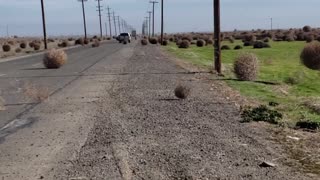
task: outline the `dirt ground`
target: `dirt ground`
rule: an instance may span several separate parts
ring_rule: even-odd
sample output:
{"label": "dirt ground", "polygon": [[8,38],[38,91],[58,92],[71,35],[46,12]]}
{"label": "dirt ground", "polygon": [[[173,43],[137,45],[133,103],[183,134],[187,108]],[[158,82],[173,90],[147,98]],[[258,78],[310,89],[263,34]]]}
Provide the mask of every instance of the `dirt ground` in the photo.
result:
{"label": "dirt ground", "polygon": [[[58,168],[54,170],[54,179],[235,179],[279,179],[286,180],[319,179],[319,145],[318,134],[288,130],[261,123],[240,124],[239,109],[245,99],[229,88],[221,81],[213,81],[212,74],[196,69],[181,68],[182,63],[176,61],[163,53],[158,46],[148,46],[144,47],[137,45],[132,56],[125,63],[121,71],[112,82],[112,86],[105,86],[105,96],[97,102],[100,108],[98,113],[95,117],[94,124],[83,146],[68,159],[59,162]],[[191,88],[191,95],[185,100],[178,100],[172,92],[179,83]],[[265,161],[274,163],[276,167],[262,167],[258,166]],[[297,154],[302,155],[299,150],[308,153],[304,160],[298,157]]]}

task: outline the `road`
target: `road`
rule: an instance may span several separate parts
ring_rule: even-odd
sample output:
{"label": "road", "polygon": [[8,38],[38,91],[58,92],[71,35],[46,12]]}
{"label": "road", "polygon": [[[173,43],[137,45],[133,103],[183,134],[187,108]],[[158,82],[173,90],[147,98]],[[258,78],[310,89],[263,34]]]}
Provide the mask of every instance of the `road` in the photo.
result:
{"label": "road", "polygon": [[[161,52],[159,47],[151,46],[143,47],[135,42],[127,45],[109,42],[97,48],[81,47],[68,51],[69,63],[57,70],[42,69],[40,56],[0,63],[0,88],[8,109],[0,112],[0,139],[0,175],[5,179],[196,179],[311,179],[315,177],[305,176],[294,169],[277,162],[277,167],[265,168],[259,166],[264,160],[275,161],[286,156],[261,139],[269,135],[261,133],[259,138],[255,132],[239,122],[239,112],[235,104],[222,95],[224,90],[210,82],[210,74],[191,72],[176,65],[172,59]],[[24,94],[26,84],[31,84],[42,90],[47,87],[49,98],[40,102]],[[185,100],[179,100],[174,97],[173,90],[178,84],[184,84],[192,88],[190,97]]]}

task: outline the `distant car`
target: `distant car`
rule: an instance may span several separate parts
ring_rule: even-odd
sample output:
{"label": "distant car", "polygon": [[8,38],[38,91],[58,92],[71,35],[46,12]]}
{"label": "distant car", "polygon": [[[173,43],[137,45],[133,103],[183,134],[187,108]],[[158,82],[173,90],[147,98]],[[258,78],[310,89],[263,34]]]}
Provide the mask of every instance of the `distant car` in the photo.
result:
{"label": "distant car", "polygon": [[129,33],[122,33],[118,36],[117,41],[118,39],[119,43],[121,43],[126,40],[130,43],[131,43],[131,34]]}

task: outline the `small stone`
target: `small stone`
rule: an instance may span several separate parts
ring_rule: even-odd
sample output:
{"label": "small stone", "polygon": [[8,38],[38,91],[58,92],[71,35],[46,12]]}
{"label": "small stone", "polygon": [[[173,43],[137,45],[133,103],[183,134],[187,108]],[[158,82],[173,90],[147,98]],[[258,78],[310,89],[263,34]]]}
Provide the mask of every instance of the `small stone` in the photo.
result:
{"label": "small stone", "polygon": [[263,167],[275,167],[276,165],[275,164],[270,162],[265,161],[263,162],[258,166]]}
{"label": "small stone", "polygon": [[290,139],[298,141],[301,139],[297,137],[287,136],[288,139]]}

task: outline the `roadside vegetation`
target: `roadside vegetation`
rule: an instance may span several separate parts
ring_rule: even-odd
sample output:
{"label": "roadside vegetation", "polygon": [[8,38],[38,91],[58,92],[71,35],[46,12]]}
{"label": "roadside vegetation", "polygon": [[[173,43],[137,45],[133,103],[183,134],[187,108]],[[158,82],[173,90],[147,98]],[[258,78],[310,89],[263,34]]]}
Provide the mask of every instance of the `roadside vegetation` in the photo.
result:
{"label": "roadside vegetation", "polygon": [[[313,127],[320,128],[320,122],[320,65],[319,54],[320,50],[319,45],[316,39],[320,39],[314,35],[318,30],[310,30],[307,26],[302,29],[270,32],[265,31],[241,32],[232,32],[223,34],[222,52],[223,70],[225,77],[221,79],[227,82],[228,85],[250,99],[257,100],[262,104],[274,103],[279,104],[272,109],[283,114],[282,121],[291,126],[298,126],[302,124],[311,122]],[[213,62],[213,57],[212,34],[179,34],[166,37],[171,42],[164,49],[174,55],[195,65],[207,68],[212,68]],[[264,106],[260,110],[266,108]]]}

